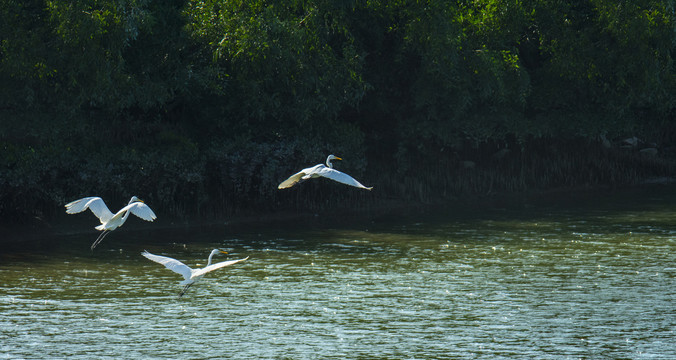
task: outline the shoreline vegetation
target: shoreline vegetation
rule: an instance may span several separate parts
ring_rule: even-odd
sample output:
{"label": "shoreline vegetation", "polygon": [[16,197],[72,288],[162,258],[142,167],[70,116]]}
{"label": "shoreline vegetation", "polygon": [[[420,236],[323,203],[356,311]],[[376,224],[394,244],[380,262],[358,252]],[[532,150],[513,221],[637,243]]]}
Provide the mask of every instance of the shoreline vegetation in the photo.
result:
{"label": "shoreline vegetation", "polygon": [[[178,224],[223,219],[325,213],[359,213],[403,207],[429,206],[550,190],[630,186],[661,179],[670,183],[676,166],[676,16],[672,1],[650,1],[634,4],[605,0],[564,3],[556,1],[408,1],[386,2],[340,1],[145,1],[0,1],[0,218],[0,230],[50,227],[63,217],[63,204],[85,196],[100,196],[114,208],[134,194],[147,202],[159,215]],[[330,153],[345,159],[335,167],[374,187],[372,193],[322,181],[306,182],[292,189],[278,190],[276,185],[297,170],[323,162]]]}
{"label": "shoreline vegetation", "polygon": [[[544,209],[551,207],[590,208],[584,204],[594,203],[598,206],[612,206],[616,211],[635,210],[635,206],[623,202],[620,198],[639,199],[645,196],[652,197],[661,194],[670,199],[675,191],[676,178],[660,177],[646,180],[642,183],[610,186],[606,185],[567,187],[485,194],[467,195],[450,200],[428,202],[393,200],[372,201],[356,209],[348,206],[343,207],[308,209],[293,211],[263,211],[251,210],[223,217],[193,218],[167,216],[153,223],[135,221],[125,225],[124,233],[142,233],[165,234],[172,239],[183,236],[181,242],[190,243],[194,229],[222,229],[225,234],[246,234],[275,229],[349,229],[354,228],[367,229],[376,223],[400,222],[419,222],[428,217],[434,221],[441,214],[461,219],[467,216],[482,216],[500,211],[521,210],[525,208]],[[64,213],[47,218],[36,216],[17,223],[0,222],[0,231],[3,235],[0,241],[6,250],[21,249],[27,244],[38,244],[42,246],[57,246],[52,240],[65,236],[98,235],[93,226],[99,224],[88,214],[78,217],[68,216]]]}

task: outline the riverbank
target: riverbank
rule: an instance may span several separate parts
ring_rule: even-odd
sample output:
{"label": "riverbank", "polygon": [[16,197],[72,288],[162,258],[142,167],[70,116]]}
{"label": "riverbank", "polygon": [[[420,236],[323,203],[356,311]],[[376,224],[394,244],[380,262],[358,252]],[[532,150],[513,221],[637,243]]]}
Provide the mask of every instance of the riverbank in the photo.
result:
{"label": "riverbank", "polygon": [[[631,210],[641,199],[672,198],[676,201],[676,182],[672,178],[651,179],[640,185],[624,186],[604,186],[563,188],[459,197],[453,201],[428,203],[394,200],[385,201],[380,204],[357,209],[343,208],[327,209],[316,211],[273,211],[261,212],[247,211],[233,216],[184,219],[159,215],[162,211],[156,210],[158,218],[153,224],[132,217],[118,233],[143,233],[166,234],[168,238],[174,238],[181,233],[187,243],[197,231],[212,231],[219,229],[232,234],[253,232],[274,229],[286,230],[298,228],[311,229],[341,228],[367,229],[375,224],[401,221],[416,222],[442,215],[460,218],[518,211],[523,213],[524,209],[540,210],[555,207],[598,207],[607,210]],[[40,246],[56,246],[52,242],[64,236],[90,234],[93,240],[98,233],[93,227],[98,223],[90,212],[70,216],[64,213],[49,219],[34,217],[21,224],[0,224],[0,243],[6,249]]]}

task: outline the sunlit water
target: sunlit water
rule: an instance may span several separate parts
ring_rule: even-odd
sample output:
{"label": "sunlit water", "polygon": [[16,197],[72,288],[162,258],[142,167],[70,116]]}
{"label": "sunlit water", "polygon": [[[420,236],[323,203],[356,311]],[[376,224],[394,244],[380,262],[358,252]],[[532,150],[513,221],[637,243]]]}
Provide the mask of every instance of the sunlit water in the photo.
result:
{"label": "sunlit water", "polygon": [[[0,358],[109,358],[371,359],[494,358],[517,359],[676,359],[676,216],[673,212],[674,189],[654,190],[634,206],[603,199],[578,205],[525,207],[440,213],[399,220],[361,221],[355,225],[275,228],[239,230],[227,227],[167,232],[150,239],[148,231],[116,230],[93,253],[88,250],[96,232],[54,239],[62,245],[32,254],[15,252],[0,255]],[[179,299],[179,276],[140,256],[142,249],[177,258],[189,265],[203,264],[213,247],[225,248],[232,254],[215,258],[221,260],[250,256],[250,260],[209,274]]]}

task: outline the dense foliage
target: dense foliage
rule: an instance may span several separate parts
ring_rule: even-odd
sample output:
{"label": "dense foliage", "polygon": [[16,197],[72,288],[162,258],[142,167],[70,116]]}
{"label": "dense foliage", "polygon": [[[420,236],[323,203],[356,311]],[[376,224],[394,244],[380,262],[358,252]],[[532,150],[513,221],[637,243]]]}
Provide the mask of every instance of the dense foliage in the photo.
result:
{"label": "dense foliage", "polygon": [[[317,208],[339,204],[354,205],[387,198],[430,200],[470,193],[582,184],[627,182],[672,170],[665,157],[676,139],[676,17],[674,0],[621,1],[483,0],[468,1],[266,0],[81,0],[0,0],[0,214],[33,215],[61,211],[60,204],[80,196],[97,194],[121,205],[132,194],[148,199],[160,213],[178,215],[185,211],[214,215],[242,209]],[[304,184],[303,190],[277,191],[276,184],[301,167],[321,162],[331,152],[346,158],[340,166],[379,192],[349,192],[326,183]],[[633,150],[619,151],[615,140],[635,136],[645,143]],[[658,157],[640,158],[640,147],[658,148]]]}

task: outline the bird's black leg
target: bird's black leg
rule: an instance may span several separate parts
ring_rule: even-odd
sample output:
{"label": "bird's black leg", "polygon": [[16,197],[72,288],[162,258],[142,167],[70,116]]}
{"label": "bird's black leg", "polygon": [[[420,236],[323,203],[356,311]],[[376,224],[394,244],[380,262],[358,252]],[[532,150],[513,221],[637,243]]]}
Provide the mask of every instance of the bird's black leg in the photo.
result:
{"label": "bird's black leg", "polygon": [[181,298],[188,289],[193,283],[189,283],[191,284],[187,284],[179,294],[178,297]]}
{"label": "bird's black leg", "polygon": [[96,246],[101,242],[110,231],[108,230],[104,230],[99,236],[96,241],[92,244],[91,248],[92,252]]}

